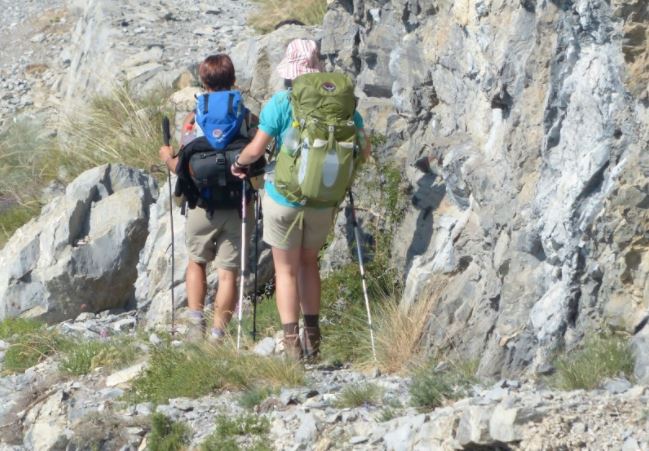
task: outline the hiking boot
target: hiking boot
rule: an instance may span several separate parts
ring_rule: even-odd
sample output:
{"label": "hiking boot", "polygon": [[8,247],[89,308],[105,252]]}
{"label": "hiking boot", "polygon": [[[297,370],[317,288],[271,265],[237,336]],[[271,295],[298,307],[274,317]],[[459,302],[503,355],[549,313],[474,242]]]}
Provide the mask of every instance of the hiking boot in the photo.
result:
{"label": "hiking boot", "polygon": [[284,334],[283,342],[284,346],[284,352],[286,356],[292,360],[299,361],[303,358],[303,354],[302,346],[299,334]]}
{"label": "hiking boot", "polygon": [[205,322],[203,318],[186,315],[183,321],[187,327],[187,331],[185,337],[186,341],[193,343],[197,343],[203,340],[204,334]]}
{"label": "hiking boot", "polygon": [[219,346],[224,343],[225,339],[225,332],[222,330],[214,328],[212,328],[212,332],[208,335],[207,340],[210,345],[215,346]]}
{"label": "hiking boot", "polygon": [[319,355],[320,346],[321,338],[320,330],[319,326],[312,327],[306,326],[304,328],[304,338],[305,354],[305,358],[310,361],[314,361],[318,359]]}

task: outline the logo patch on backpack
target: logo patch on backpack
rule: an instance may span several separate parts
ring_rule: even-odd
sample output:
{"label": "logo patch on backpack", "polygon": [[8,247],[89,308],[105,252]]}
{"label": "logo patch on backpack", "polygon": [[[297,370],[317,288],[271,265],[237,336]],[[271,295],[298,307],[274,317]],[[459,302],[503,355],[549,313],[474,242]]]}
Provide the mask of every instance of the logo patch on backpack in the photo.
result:
{"label": "logo patch on backpack", "polygon": [[336,89],[336,85],[332,82],[328,81],[324,83],[323,82],[322,87],[323,89],[328,92],[334,92]]}
{"label": "logo patch on backpack", "polygon": [[212,135],[214,138],[219,139],[223,136],[223,132],[222,130],[217,128],[213,130]]}

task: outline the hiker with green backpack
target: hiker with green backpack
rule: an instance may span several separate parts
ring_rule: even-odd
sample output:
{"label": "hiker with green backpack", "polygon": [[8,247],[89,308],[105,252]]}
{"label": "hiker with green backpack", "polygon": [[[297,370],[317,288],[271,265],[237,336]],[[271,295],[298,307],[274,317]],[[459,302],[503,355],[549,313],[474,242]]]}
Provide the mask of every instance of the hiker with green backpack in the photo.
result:
{"label": "hiker with green backpack", "polygon": [[[276,277],[276,302],[283,328],[285,353],[295,359],[315,359],[318,355],[321,341],[319,322],[321,287],[318,259],[318,254],[325,242],[337,210],[351,184],[359,164],[369,157],[371,146],[365,134],[363,120],[357,111],[353,83],[346,75],[338,73],[325,73],[320,71],[320,58],[316,43],[311,40],[297,39],[288,44],[285,56],[277,69],[288,89],[275,93],[262,109],[257,133],[232,166],[232,173],[241,178],[245,177],[247,167],[263,156],[266,148],[275,138],[278,151],[274,174],[267,174],[262,205],[264,211],[263,240],[271,245]],[[304,343],[300,340],[299,331],[300,310],[304,319]]]}

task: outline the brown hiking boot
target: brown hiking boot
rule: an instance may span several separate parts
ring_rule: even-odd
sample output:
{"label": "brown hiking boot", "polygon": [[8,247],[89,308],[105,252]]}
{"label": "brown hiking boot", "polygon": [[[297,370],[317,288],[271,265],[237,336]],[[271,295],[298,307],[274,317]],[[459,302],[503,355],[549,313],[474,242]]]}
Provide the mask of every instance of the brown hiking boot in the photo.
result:
{"label": "brown hiking boot", "polygon": [[283,338],[284,350],[285,355],[292,360],[299,361],[302,359],[303,355],[302,345],[300,339],[299,334],[287,334],[285,333]]}
{"label": "brown hiking boot", "polygon": [[304,330],[305,359],[312,361],[316,360],[319,356],[321,337],[320,330],[319,326],[311,327],[305,325]]}

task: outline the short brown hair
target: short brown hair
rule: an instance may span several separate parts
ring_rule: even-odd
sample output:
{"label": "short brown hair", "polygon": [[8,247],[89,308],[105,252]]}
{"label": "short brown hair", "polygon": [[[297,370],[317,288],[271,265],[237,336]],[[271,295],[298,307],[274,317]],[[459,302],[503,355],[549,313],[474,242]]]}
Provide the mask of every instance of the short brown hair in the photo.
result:
{"label": "short brown hair", "polygon": [[225,54],[210,55],[199,65],[199,76],[203,85],[207,88],[215,91],[224,90],[228,90],[232,88],[235,82],[235,71],[234,66],[229,56]]}

